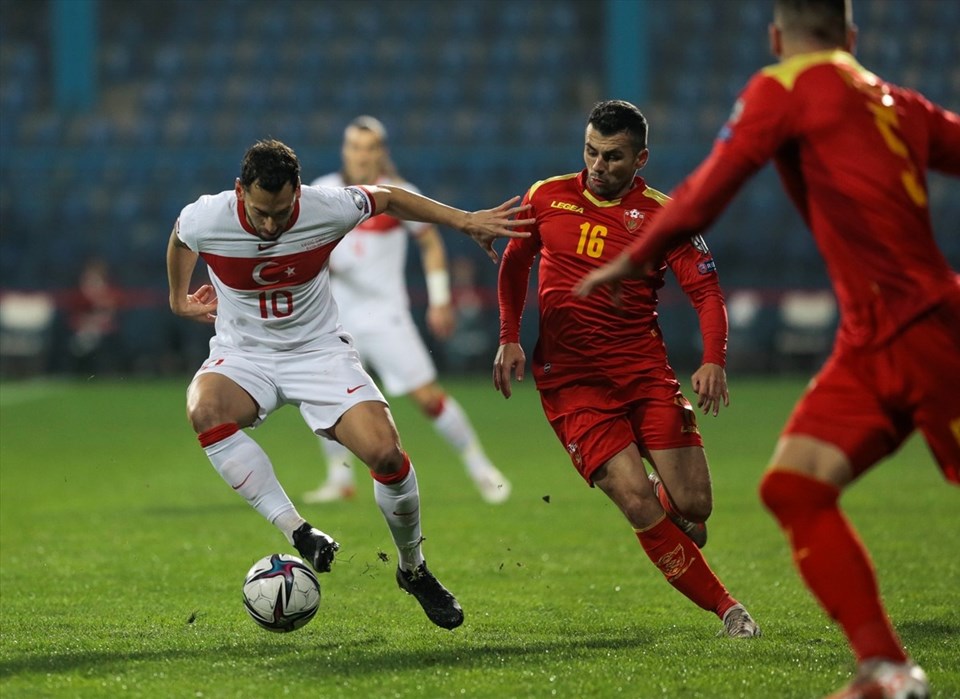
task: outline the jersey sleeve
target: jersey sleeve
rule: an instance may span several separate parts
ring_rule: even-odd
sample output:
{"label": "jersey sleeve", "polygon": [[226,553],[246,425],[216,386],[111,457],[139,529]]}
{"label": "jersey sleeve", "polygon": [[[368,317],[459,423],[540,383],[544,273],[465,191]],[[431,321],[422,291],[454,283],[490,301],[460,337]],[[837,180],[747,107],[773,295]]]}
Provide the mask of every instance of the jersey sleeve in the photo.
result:
{"label": "jersey sleeve", "polygon": [[376,214],[375,207],[375,200],[371,193],[364,186],[348,186],[339,188],[321,188],[330,198],[331,207],[340,217],[346,233]]}
{"label": "jersey sleeve", "polygon": [[[531,233],[529,238],[511,238],[502,255],[499,269],[497,290],[500,320],[500,344],[519,342],[521,318],[525,303],[530,274],[534,260],[540,248],[540,240],[536,225],[531,227],[517,228]],[[524,197],[521,206],[530,203],[529,191]],[[527,215],[536,217],[535,209]]]}
{"label": "jersey sleeve", "polygon": [[710,363],[725,367],[728,333],[728,319],[714,259],[702,237],[696,235],[671,249],[666,258],[666,262],[675,276],[697,312],[704,349],[702,363]]}
{"label": "jersey sleeve", "polygon": [[631,262],[636,265],[662,258],[665,251],[681,240],[704,233],[722,212],[746,181],[768,161],[790,134],[790,101],[786,90],[778,81],[758,73],[748,84],[737,101],[728,120],[721,130],[710,154],[671,194],[671,198],[646,235],[626,250]]}
{"label": "jersey sleeve", "polygon": [[954,176],[960,176],[960,115],[945,109],[935,104],[918,94],[917,97],[926,114],[930,134],[929,147],[929,168]]}
{"label": "jersey sleeve", "polygon": [[191,250],[199,253],[200,243],[199,237],[200,233],[200,227],[195,224],[200,210],[206,203],[209,197],[205,195],[197,201],[183,208],[175,223],[174,229],[179,239]]}

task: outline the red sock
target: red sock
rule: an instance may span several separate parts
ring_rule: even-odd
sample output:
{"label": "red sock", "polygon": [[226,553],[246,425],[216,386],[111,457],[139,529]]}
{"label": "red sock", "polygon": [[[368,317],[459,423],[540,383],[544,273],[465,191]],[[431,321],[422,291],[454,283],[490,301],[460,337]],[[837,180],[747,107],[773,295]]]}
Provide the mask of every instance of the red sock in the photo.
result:
{"label": "red sock", "polygon": [[692,601],[703,609],[714,612],[721,618],[736,602],[710,568],[700,551],[691,541],[670,519],[665,516],[657,523],[644,531],[636,531],[636,535],[645,551],[670,584]]}
{"label": "red sock", "polygon": [[907,658],[881,602],[875,573],[866,551],[853,529],[841,512],[837,503],[840,492],[836,487],[799,473],[783,470],[770,470],[762,480],[760,491],[762,501],[778,520],[787,535],[795,562],[807,586],[828,614],[839,623],[859,661],[871,658],[882,658],[904,663]]}

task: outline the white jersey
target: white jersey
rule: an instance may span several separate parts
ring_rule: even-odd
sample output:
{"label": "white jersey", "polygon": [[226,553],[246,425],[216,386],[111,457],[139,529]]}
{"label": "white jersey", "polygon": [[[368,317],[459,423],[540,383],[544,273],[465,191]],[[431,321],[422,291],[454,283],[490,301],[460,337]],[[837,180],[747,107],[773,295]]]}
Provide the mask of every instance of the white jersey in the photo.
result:
{"label": "white jersey", "polygon": [[275,242],[267,242],[255,235],[233,190],[202,197],[182,210],[177,223],[177,236],[205,261],[218,298],[216,335],[210,344],[256,352],[308,350],[327,345],[340,329],[337,307],[330,292],[328,260],[335,247],[349,231],[369,218],[376,207],[372,197],[363,187],[325,188],[303,186],[288,228]]}
{"label": "white jersey", "polygon": [[[400,220],[384,213],[364,220],[352,230],[330,255],[330,269],[332,276],[332,290],[341,310],[341,319],[348,332],[359,333],[368,329],[372,331],[382,326],[385,320],[408,310],[409,304],[406,282],[406,258],[410,236],[416,237],[430,224]],[[332,173],[312,181],[313,186],[343,187],[345,183],[340,173]],[[384,178],[376,184],[394,184],[415,193],[420,193],[417,188],[405,182],[397,182]]]}

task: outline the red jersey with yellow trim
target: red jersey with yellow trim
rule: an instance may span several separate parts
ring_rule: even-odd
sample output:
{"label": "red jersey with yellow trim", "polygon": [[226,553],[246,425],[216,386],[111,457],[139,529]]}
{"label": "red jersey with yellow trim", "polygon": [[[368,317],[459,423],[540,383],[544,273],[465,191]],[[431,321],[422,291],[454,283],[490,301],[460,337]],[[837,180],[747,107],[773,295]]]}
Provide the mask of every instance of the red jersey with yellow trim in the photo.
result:
{"label": "red jersey with yellow trim", "polygon": [[275,241],[266,242],[256,236],[233,190],[204,196],[182,210],[177,222],[177,234],[181,241],[203,258],[218,299],[216,334],[210,344],[258,352],[305,350],[323,346],[341,330],[336,305],[330,292],[328,262],[331,251],[348,232],[375,213],[375,200],[363,187],[323,188],[301,186],[301,194],[288,226]]}
{"label": "red jersey with yellow trim", "polygon": [[828,269],[841,312],[838,341],[855,346],[880,345],[924,312],[960,289],[960,277],[950,268],[933,237],[927,199],[926,174],[928,168],[960,176],[960,116],[931,103],[918,93],[887,83],[862,67],[850,54],[840,49],[799,55],[759,71],[747,84],[708,158],[673,193],[674,202],[657,221],[649,238],[634,245],[629,254],[636,264],[653,257],[671,241],[703,232],[727,205],[741,185],[768,160],[774,159],[785,189],[810,228]]}
{"label": "red jersey with yellow trim", "polygon": [[539,389],[588,380],[591,375],[637,374],[646,368],[663,367],[667,359],[657,320],[658,289],[663,286],[665,269],[669,266],[698,312],[704,343],[704,361],[724,365],[727,334],[727,317],[713,258],[700,237],[683,241],[668,253],[656,272],[643,280],[627,280],[622,284],[619,304],[615,302],[604,289],[586,298],[577,298],[571,291],[582,276],[617,257],[629,244],[645,236],[651,221],[659,215],[666,195],[648,187],[640,176],[635,177],[633,188],[619,200],[597,199],[585,186],[586,170],[537,182],[525,195],[523,203],[533,206],[528,215],[537,219],[529,238],[511,238],[503,254],[499,273],[500,343],[519,342],[519,328],[532,264],[539,253],[539,338],[533,356],[533,372]]}

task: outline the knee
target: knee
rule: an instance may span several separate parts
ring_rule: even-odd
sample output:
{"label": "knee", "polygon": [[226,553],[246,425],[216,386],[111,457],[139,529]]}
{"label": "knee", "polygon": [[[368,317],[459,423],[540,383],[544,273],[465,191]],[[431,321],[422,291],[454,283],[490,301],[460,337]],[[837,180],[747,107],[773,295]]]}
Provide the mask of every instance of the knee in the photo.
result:
{"label": "knee", "polygon": [[376,475],[389,475],[400,471],[405,461],[405,455],[398,442],[394,440],[381,439],[374,443],[369,444],[365,450],[364,461],[368,468]]}
{"label": "knee", "polygon": [[704,522],[711,516],[713,507],[712,490],[708,482],[705,487],[684,486],[682,483],[679,488],[675,488],[671,491],[667,491],[665,486],[659,486],[664,489],[659,491],[658,495],[661,503],[665,509],[673,509],[686,519],[696,522]]}
{"label": "knee", "polygon": [[419,389],[411,394],[420,410],[428,419],[436,419],[443,412],[447,399],[445,393],[437,386],[432,385]]}
{"label": "knee", "polygon": [[632,527],[636,529],[644,529],[656,523],[663,515],[663,511],[652,491],[649,496],[644,493],[630,493],[619,496],[616,500],[618,506]]}
{"label": "knee", "polygon": [[790,481],[793,474],[780,470],[773,469],[767,471],[762,478],[759,487],[759,497],[764,506],[772,513],[776,514],[790,507],[794,500]]}
{"label": "knee", "polygon": [[685,501],[681,504],[678,503],[678,508],[686,519],[696,522],[704,522],[711,516],[713,506],[712,493],[708,491],[706,492],[695,492],[689,495]]}
{"label": "knee", "polygon": [[821,481],[808,475],[797,472],[778,469],[771,469],[766,472],[759,485],[759,494],[761,501],[768,510],[780,520],[791,519],[807,513],[835,506],[841,490],[835,485]]}
{"label": "knee", "polygon": [[187,418],[196,434],[200,434],[209,430],[228,421],[222,411],[218,410],[215,404],[209,401],[190,401],[187,406]]}

